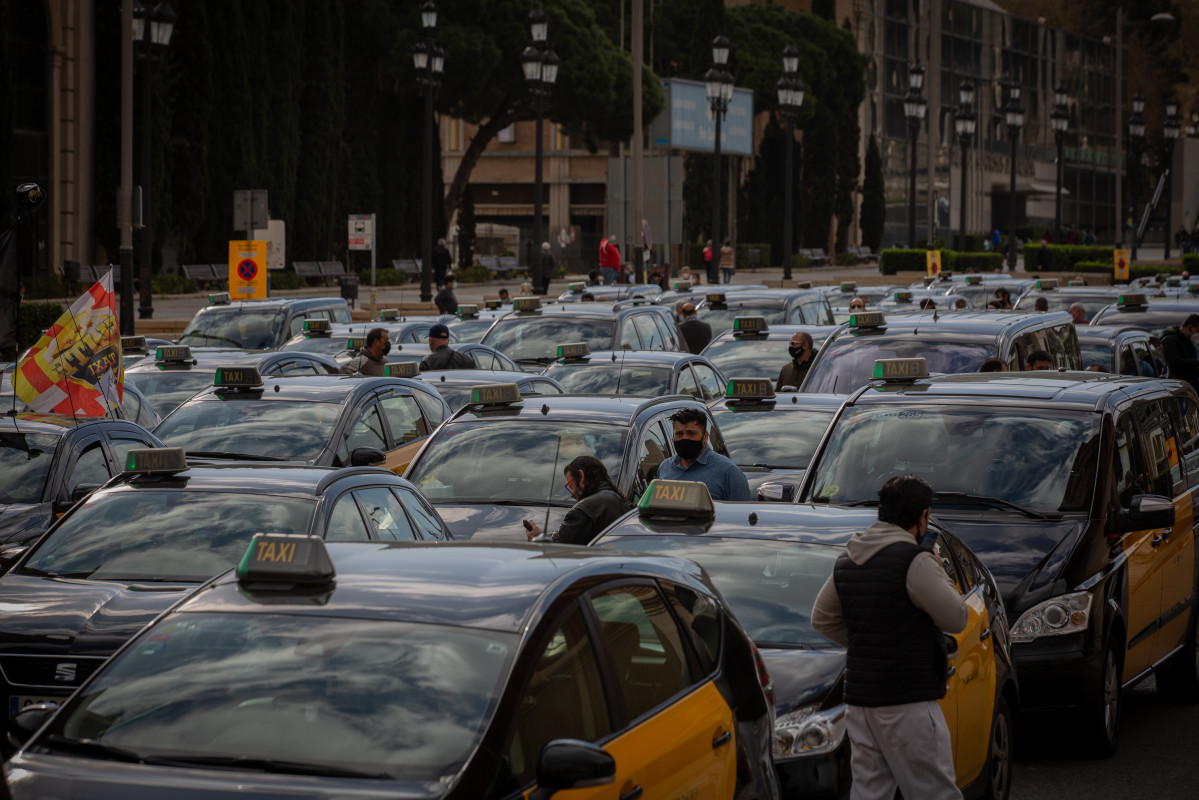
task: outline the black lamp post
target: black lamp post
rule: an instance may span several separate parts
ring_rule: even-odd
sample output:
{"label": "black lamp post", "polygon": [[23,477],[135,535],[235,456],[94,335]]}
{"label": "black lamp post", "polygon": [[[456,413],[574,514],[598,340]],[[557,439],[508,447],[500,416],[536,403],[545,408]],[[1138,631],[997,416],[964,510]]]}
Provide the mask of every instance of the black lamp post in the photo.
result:
{"label": "black lamp post", "polygon": [[535,160],[534,193],[534,243],[531,266],[535,293],[544,294],[550,276],[543,276],[541,249],[543,237],[543,139],[544,102],[551,95],[561,60],[547,43],[548,17],[537,5],[530,13],[528,19],[533,43],[525,49],[521,58],[524,75],[530,91],[536,98]]}
{"label": "black lamp post", "polygon": [[920,127],[925,117],[927,109],[927,102],[921,94],[924,77],[924,67],[917,62],[909,67],[909,91],[904,100],[904,113],[908,123],[910,159],[909,192],[908,225],[908,249],[915,248],[916,183],[917,161],[917,150],[916,146]]}
{"label": "black lamp post", "polygon": [[1008,266],[1010,271],[1015,271],[1017,263],[1016,214],[1016,152],[1021,129],[1024,123],[1024,109],[1020,104],[1021,87],[1016,79],[1004,80],[1008,93],[1008,102],[1004,109],[1010,140],[1010,176],[1009,199],[1009,231]]}
{"label": "black lamp post", "polygon": [[139,175],[142,194],[142,224],[139,275],[140,285],[138,315],[139,319],[151,319],[153,314],[152,295],[153,228],[151,215],[152,169],[152,64],[161,55],[165,55],[173,32],[176,14],[167,2],[151,7],[135,1],[133,37],[137,59],[140,65],[141,97],[141,137]]}
{"label": "black lamp post", "polygon": [[1180,134],[1181,129],[1178,117],[1178,100],[1171,96],[1165,103],[1167,118],[1163,128],[1163,134],[1166,146],[1166,160],[1167,176],[1164,195],[1166,204],[1165,241],[1163,259],[1171,258],[1172,212],[1173,151]]}
{"label": "black lamp post", "polygon": [[967,231],[967,189],[968,155],[972,137],[976,129],[976,115],[973,111],[974,91],[974,84],[967,78],[959,85],[959,106],[955,114],[955,130],[959,138],[962,159],[961,174],[959,236],[958,250],[964,250]]}
{"label": "black lamp post", "polygon": [[1068,90],[1064,83],[1058,85],[1055,91],[1055,105],[1051,117],[1051,123],[1055,136],[1057,152],[1055,215],[1055,240],[1060,243],[1062,235],[1062,198],[1064,159],[1064,139],[1069,123],[1069,113],[1067,108]]}
{"label": "black lamp post", "polygon": [[793,151],[794,125],[799,109],[803,103],[805,88],[798,76],[799,52],[792,43],[783,52],[784,76],[778,83],[778,93],[779,107],[786,124],[785,143],[785,193],[783,239],[784,254],[783,267],[783,280],[790,280],[792,276],[792,237],[794,224],[793,213]]}
{"label": "black lamp post", "polygon": [[733,93],[734,77],[726,68],[729,52],[729,40],[723,34],[716,37],[712,43],[713,65],[705,74],[706,94],[715,123],[714,160],[713,175],[711,236],[712,244],[709,266],[708,283],[713,284],[718,282],[719,255],[721,244],[720,232],[721,186],[721,128],[723,116],[727,113]]}
{"label": "black lamp post", "polygon": [[413,60],[418,84],[423,87],[425,96],[424,123],[424,158],[422,180],[423,184],[422,255],[420,298],[421,302],[430,302],[433,297],[431,288],[433,265],[433,158],[434,98],[441,81],[444,68],[444,52],[434,39],[438,11],[433,0],[427,0],[421,7],[422,37],[413,48]]}
{"label": "black lamp post", "polygon": [[1133,114],[1128,123],[1129,144],[1132,166],[1130,178],[1132,205],[1132,237],[1130,262],[1137,261],[1138,237],[1137,207],[1138,201],[1141,154],[1146,130],[1146,123],[1142,113],[1144,109],[1144,99],[1139,91],[1133,98]]}

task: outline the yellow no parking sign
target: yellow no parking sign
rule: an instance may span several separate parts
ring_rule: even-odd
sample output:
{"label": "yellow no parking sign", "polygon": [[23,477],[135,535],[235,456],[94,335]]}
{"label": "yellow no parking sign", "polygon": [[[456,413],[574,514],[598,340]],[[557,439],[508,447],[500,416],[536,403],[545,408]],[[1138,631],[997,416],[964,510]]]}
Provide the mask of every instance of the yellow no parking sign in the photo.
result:
{"label": "yellow no parking sign", "polygon": [[246,241],[229,241],[229,292],[232,300],[247,300],[268,299],[266,269],[267,249],[268,241]]}

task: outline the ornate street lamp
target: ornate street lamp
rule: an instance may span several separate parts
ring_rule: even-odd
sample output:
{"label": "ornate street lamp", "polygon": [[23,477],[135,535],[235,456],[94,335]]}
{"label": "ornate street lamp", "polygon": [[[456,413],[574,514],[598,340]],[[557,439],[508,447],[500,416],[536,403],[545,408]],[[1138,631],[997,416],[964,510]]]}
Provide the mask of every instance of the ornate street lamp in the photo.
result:
{"label": "ornate street lamp", "polygon": [[434,38],[437,19],[437,9],[433,0],[427,0],[420,8],[423,32],[422,37],[413,47],[413,61],[418,83],[423,87],[425,98],[424,121],[424,158],[422,180],[423,185],[422,252],[420,299],[424,302],[430,302],[433,297],[431,288],[433,267],[433,158],[434,97],[440,85],[444,69],[444,52]]}
{"label": "ornate street lamp", "polygon": [[722,120],[729,107],[733,95],[734,77],[726,68],[730,44],[728,39],[723,34],[716,37],[712,42],[713,65],[705,75],[706,94],[715,122],[714,160],[713,175],[711,236],[712,244],[708,278],[710,285],[718,282],[719,253],[721,245],[720,231],[721,187],[721,130]]}
{"label": "ornate street lamp", "polygon": [[1064,158],[1064,140],[1069,124],[1069,114],[1067,106],[1068,90],[1063,82],[1055,90],[1055,105],[1051,117],[1051,124],[1054,132],[1057,149],[1056,191],[1055,212],[1055,238],[1060,244],[1062,235],[1062,197]]}
{"label": "ornate street lamp", "polygon": [[543,240],[543,143],[544,103],[551,94],[561,61],[547,42],[548,26],[547,16],[537,4],[528,16],[532,42],[522,54],[521,59],[523,72],[530,91],[536,98],[535,160],[534,193],[534,244],[531,267],[535,294],[544,294],[551,276],[543,275],[540,245]]}
{"label": "ornate street lamp", "polygon": [[908,248],[913,249],[915,245],[916,185],[917,159],[917,142],[919,131],[927,111],[927,101],[921,94],[924,78],[924,67],[918,63],[913,63],[909,70],[909,91],[904,100],[904,113],[908,123],[910,160],[908,224]]}
{"label": "ornate street lamp", "polygon": [[1129,149],[1132,156],[1132,168],[1130,177],[1132,205],[1132,236],[1130,261],[1135,262],[1137,258],[1138,240],[1137,206],[1138,202],[1141,154],[1146,130],[1146,123],[1142,113],[1144,109],[1144,99],[1139,91],[1133,98],[1133,114],[1128,123]]}
{"label": "ornate street lamp", "polygon": [[778,81],[778,93],[779,107],[786,124],[785,139],[785,190],[783,244],[784,248],[783,275],[784,280],[790,280],[792,276],[792,237],[794,225],[793,210],[793,169],[794,125],[799,110],[803,103],[805,88],[798,76],[799,52],[792,43],[783,52],[784,77]]}
{"label": "ornate street lamp", "polygon": [[1178,100],[1171,96],[1165,103],[1167,118],[1163,128],[1163,134],[1166,146],[1166,162],[1167,176],[1164,195],[1166,204],[1165,239],[1163,259],[1171,258],[1172,215],[1173,152],[1181,131],[1180,123],[1178,117]]}
{"label": "ornate street lamp", "polygon": [[964,250],[967,232],[967,189],[968,155],[972,137],[976,129],[976,115],[973,110],[974,92],[974,84],[967,78],[959,85],[959,105],[955,115],[955,130],[958,136],[962,155],[959,224],[960,236],[958,246],[960,250]]}
{"label": "ornate street lamp", "polygon": [[1008,266],[1010,271],[1015,271],[1017,263],[1016,216],[1016,161],[1017,145],[1024,120],[1025,109],[1020,105],[1021,86],[1015,78],[1002,81],[1008,92],[1008,101],[1004,109],[1010,142],[1009,230]]}

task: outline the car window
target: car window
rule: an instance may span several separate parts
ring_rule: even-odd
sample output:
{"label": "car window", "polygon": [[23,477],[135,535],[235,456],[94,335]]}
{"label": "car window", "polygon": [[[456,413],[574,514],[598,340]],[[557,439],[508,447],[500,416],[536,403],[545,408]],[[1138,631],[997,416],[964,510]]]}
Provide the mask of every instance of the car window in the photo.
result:
{"label": "car window", "polygon": [[138,396],[134,392],[126,390],[122,392],[122,397],[119,405],[124,419],[135,422],[135,424],[141,424],[142,422],[139,418],[142,412],[142,404]]}
{"label": "car window", "polygon": [[616,588],[591,597],[591,601],[601,625],[604,639],[614,662],[629,718],[634,719],[643,716],[689,687],[691,681],[681,633],[662,596],[653,586],[635,585]]}
{"label": "car window", "polygon": [[381,400],[381,404],[395,442],[395,447],[428,435],[429,430],[424,419],[421,414],[420,408],[415,398],[409,395],[394,394]]}
{"label": "car window", "polygon": [[671,456],[671,449],[666,436],[659,422],[654,421],[646,429],[642,437],[639,454],[636,492],[638,496],[656,476],[660,464]]}
{"label": "car window", "polygon": [[123,470],[129,450],[136,448],[154,447],[155,445],[148,439],[133,438],[126,434],[118,436],[109,434],[109,443],[112,453],[114,462],[118,471]]}
{"label": "car window", "polygon": [[372,447],[381,450],[387,450],[382,423],[377,406],[371,403],[353,424],[347,442],[347,446],[350,452],[359,447]]}
{"label": "car window", "polygon": [[387,487],[370,487],[355,492],[371,525],[375,538],[386,540],[413,540],[417,537],[399,499],[395,497]]}
{"label": "car window", "polygon": [[431,394],[418,390],[413,392],[413,395],[423,411],[426,419],[431,427],[436,428],[444,419],[444,408],[442,402]]}
{"label": "car window", "polygon": [[620,336],[618,344],[618,349],[626,349],[637,350],[642,349],[642,344],[632,319],[630,316],[624,320],[620,327]]}
{"label": "car window", "polygon": [[1146,453],[1150,468],[1148,479],[1152,492],[1159,495],[1170,497],[1174,496],[1174,486],[1180,484],[1182,478],[1177,441],[1173,424],[1164,401],[1157,400],[1137,406],[1136,413],[1141,430],[1145,435],[1148,448]]}
{"label": "car window", "polygon": [[657,312],[647,315],[657,326],[662,339],[665,344],[664,349],[671,350],[675,350],[679,349],[679,338],[673,322]]}
{"label": "car window", "polygon": [[493,354],[485,350],[479,350],[471,351],[469,355],[474,358],[480,370],[489,370],[502,369],[502,365],[498,364]]}
{"label": "car window", "polygon": [[946,537],[938,537],[934,546],[934,551],[944,570],[959,593],[964,594],[970,590],[971,582],[960,567],[956,552]]}
{"label": "car window", "polygon": [[638,313],[632,315],[633,322],[636,327],[642,341],[642,348],[648,350],[664,350],[665,346],[660,331],[654,323],[649,313]]}
{"label": "car window", "polygon": [[347,492],[338,499],[330,515],[325,537],[326,541],[356,541],[367,540],[371,538],[356,501],[352,492]]}
{"label": "car window", "polygon": [[103,484],[111,477],[106,458],[101,445],[98,440],[86,447],[76,460],[69,473],[65,484],[68,498],[79,484]]}
{"label": "car window", "polygon": [[1177,417],[1179,428],[1179,439],[1178,443],[1184,459],[1186,469],[1192,485],[1199,483],[1199,408],[1189,395],[1173,397],[1178,413]]}
{"label": "car window", "polygon": [[1133,496],[1149,492],[1146,476],[1146,471],[1141,450],[1140,442],[1133,424],[1132,415],[1125,413],[1118,418],[1115,426],[1116,434],[1115,442],[1116,446],[1113,463],[1115,491],[1122,507],[1127,509],[1130,505]]}
{"label": "car window", "polygon": [[723,396],[725,388],[720,378],[713,368],[701,362],[691,362],[691,366],[699,382],[704,400],[711,400]]}
{"label": "car window", "polygon": [[538,759],[544,745],[554,739],[568,738],[594,742],[611,733],[610,717],[594,646],[587,632],[580,609],[575,605],[561,625],[541,648],[541,656],[533,663],[529,681],[514,717],[513,734],[507,750],[507,761],[516,784],[525,785],[534,779]]}
{"label": "car window", "polygon": [[698,398],[703,396],[698,383],[689,367],[685,363],[677,372],[675,393],[682,394],[686,394]]}
{"label": "car window", "polygon": [[1156,366],[1149,352],[1145,340],[1135,340],[1132,344],[1133,354],[1137,367],[1137,374],[1143,377],[1148,377],[1152,378],[1157,376]]}
{"label": "car window", "polygon": [[393,491],[398,492],[404,507],[410,515],[420,538],[430,540],[444,540],[446,536],[442,522],[428,503],[415,492],[404,487],[393,487]]}
{"label": "car window", "polygon": [[530,391],[535,394],[542,395],[558,395],[562,394],[562,390],[548,381],[538,380],[536,381],[530,381],[527,386],[523,391]]}
{"label": "car window", "polygon": [[[297,315],[290,320],[289,327],[289,338],[302,332],[304,328],[304,324],[308,318],[304,315]],[[319,315],[323,318],[324,315]]]}
{"label": "car window", "polygon": [[282,367],[278,374],[286,377],[315,375],[326,374],[324,370],[312,362],[304,361],[294,361],[286,364]]}
{"label": "car window", "polygon": [[676,614],[686,629],[690,632],[693,648],[699,658],[702,667],[706,673],[712,672],[718,664],[721,642],[721,625],[718,607],[711,599],[686,587],[663,582],[662,589]]}
{"label": "car window", "polygon": [[1119,355],[1119,368],[1120,374],[1131,375],[1138,375],[1138,370],[1135,357],[1133,353],[1131,345],[1127,344],[1120,348]]}

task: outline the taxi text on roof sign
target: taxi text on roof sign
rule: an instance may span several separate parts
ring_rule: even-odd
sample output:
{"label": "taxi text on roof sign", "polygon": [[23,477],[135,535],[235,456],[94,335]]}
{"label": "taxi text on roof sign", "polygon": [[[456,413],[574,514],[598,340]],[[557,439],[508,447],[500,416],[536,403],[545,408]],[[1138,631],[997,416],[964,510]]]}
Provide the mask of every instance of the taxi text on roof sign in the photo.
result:
{"label": "taxi text on roof sign", "polygon": [[811,289],[813,285],[811,280],[800,280],[796,282],[796,288],[801,289]]}
{"label": "taxi text on roof sign", "polygon": [[857,291],[857,282],[842,282],[840,285],[840,291],[844,293],[853,292]]}
{"label": "taxi text on roof sign", "polygon": [[896,359],[881,359],[875,361],[873,378],[878,379],[900,381],[909,381],[929,377],[926,360],[922,358],[900,358]]}
{"label": "taxi text on roof sign", "polygon": [[981,275],[967,275],[964,282],[968,285],[977,285],[983,283],[983,279]]}
{"label": "taxi text on roof sign", "polygon": [[754,378],[733,378],[728,381],[726,389],[726,399],[754,399],[771,398],[775,397],[772,381],[768,379]]}
{"label": "taxi text on roof sign", "polygon": [[457,315],[462,318],[477,316],[478,310],[478,304],[459,304],[457,311]]}
{"label": "taxi text on roof sign", "polygon": [[768,326],[765,317],[759,316],[751,316],[747,317],[735,317],[733,323],[733,331],[743,333],[759,333],[768,331]]}
{"label": "taxi text on roof sign", "polygon": [[706,484],[699,482],[654,479],[649,485],[638,504],[639,514],[646,516],[663,515],[693,517],[711,517],[714,513],[714,506]]}
{"label": "taxi text on roof sign", "polygon": [[896,303],[908,303],[912,301],[912,295],[910,291],[901,290],[894,293],[893,298]]}
{"label": "taxi text on roof sign", "polygon": [[1048,291],[1058,289],[1058,279],[1041,279],[1036,282],[1036,288],[1041,291]]}
{"label": "taxi text on roof sign", "polygon": [[710,303],[722,303],[725,301],[726,297],[725,293],[721,292],[715,292],[706,294],[706,300]]}
{"label": "taxi text on roof sign", "polygon": [[129,351],[146,351],[148,347],[145,336],[121,336],[121,344],[122,350]]}
{"label": "taxi text on roof sign", "polygon": [[561,359],[581,358],[590,355],[590,350],[588,344],[584,342],[578,343],[570,343],[557,346],[557,357]]}
{"label": "taxi text on roof sign", "polygon": [[1147,296],[1143,293],[1127,293],[1118,296],[1117,305],[1121,307],[1138,307],[1147,305]]}
{"label": "taxi text on roof sign", "polygon": [[137,473],[149,475],[154,474],[171,474],[186,470],[187,466],[185,454],[182,448],[133,448],[128,451],[124,468],[125,472]]}
{"label": "taxi text on roof sign", "polygon": [[883,312],[879,311],[862,311],[850,315],[848,323],[850,327],[868,328],[878,327],[885,324],[885,316]]}
{"label": "taxi text on roof sign", "polygon": [[225,292],[226,293],[219,293],[213,294],[208,296],[209,305],[227,305],[231,303],[231,298],[229,293]]}
{"label": "taxi text on roof sign", "polygon": [[316,537],[303,535],[268,533],[256,533],[235,570],[240,583],[275,583],[287,585],[325,583],[332,580],[335,576],[333,565],[322,540]]}
{"label": "taxi text on roof sign", "polygon": [[514,310],[518,312],[530,312],[540,309],[541,305],[540,297],[516,297],[513,302]]}
{"label": "taxi text on roof sign", "polygon": [[213,385],[233,388],[240,387],[257,387],[263,385],[263,379],[257,367],[218,367],[215,372]]}
{"label": "taxi text on roof sign", "polygon": [[493,384],[479,385],[472,388],[471,393],[471,403],[478,405],[503,405],[518,402],[522,399],[519,388],[516,383]]}
{"label": "taxi text on roof sign", "polygon": [[485,307],[489,310],[494,310],[499,309],[502,305],[502,301],[498,299],[486,299],[485,302]]}
{"label": "taxi text on roof sign", "polygon": [[307,333],[314,333],[327,332],[331,331],[331,322],[326,319],[309,319],[304,321],[304,328]]}
{"label": "taxi text on roof sign", "polygon": [[366,346],[366,337],[350,337],[347,341],[346,349],[349,351],[359,350]]}
{"label": "taxi text on roof sign", "polygon": [[191,350],[189,346],[167,346],[157,348],[156,353],[156,361],[165,362],[173,362],[186,361],[192,358]]}
{"label": "taxi text on roof sign", "polygon": [[385,364],[382,374],[386,377],[395,377],[408,378],[416,376],[419,372],[418,362],[410,361]]}
{"label": "taxi text on roof sign", "polygon": [[692,287],[692,282],[688,280],[681,280],[673,282],[673,290],[676,292],[681,292],[690,291]]}

